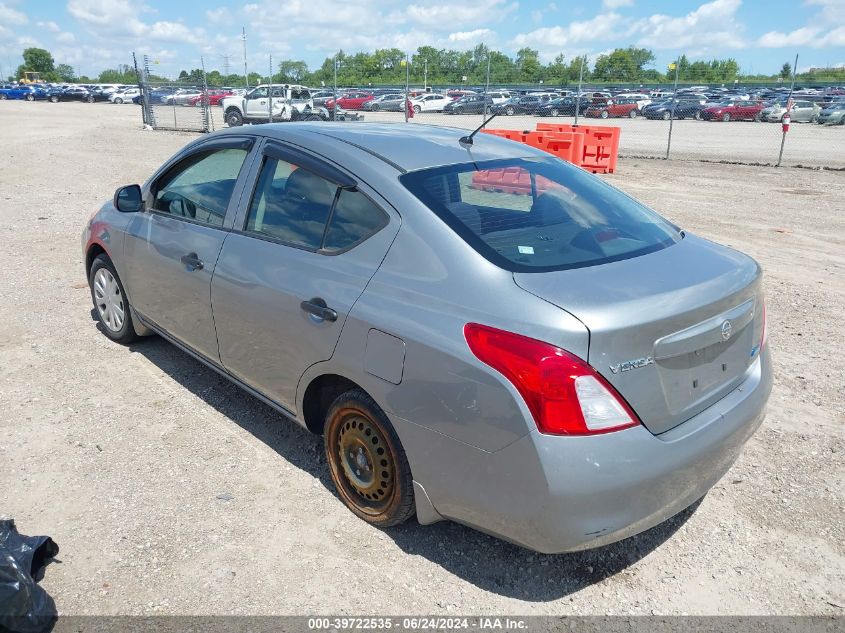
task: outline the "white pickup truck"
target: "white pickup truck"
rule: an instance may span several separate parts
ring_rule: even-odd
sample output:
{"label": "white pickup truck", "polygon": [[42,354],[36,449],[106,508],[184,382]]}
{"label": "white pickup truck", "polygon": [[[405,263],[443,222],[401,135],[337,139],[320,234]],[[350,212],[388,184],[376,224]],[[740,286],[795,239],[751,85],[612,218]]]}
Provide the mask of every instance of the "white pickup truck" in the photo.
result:
{"label": "white pickup truck", "polygon": [[227,97],[221,101],[225,120],[230,128],[247,123],[264,123],[269,121],[314,120],[323,120],[328,113],[322,114],[319,108],[314,107],[309,89],[303,86],[287,84],[258,85],[243,95]]}

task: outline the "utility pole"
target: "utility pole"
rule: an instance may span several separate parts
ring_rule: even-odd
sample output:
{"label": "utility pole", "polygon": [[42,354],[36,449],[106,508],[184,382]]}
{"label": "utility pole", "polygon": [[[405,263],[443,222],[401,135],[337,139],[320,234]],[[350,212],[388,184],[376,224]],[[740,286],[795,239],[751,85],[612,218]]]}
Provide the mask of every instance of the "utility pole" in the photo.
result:
{"label": "utility pole", "polygon": [[228,77],[230,73],[230,57],[232,57],[228,54],[222,54],[223,62],[224,75]]}
{"label": "utility pole", "polygon": [[249,86],[247,67],[247,56],[245,27],[242,27],[242,32],[243,54],[244,70],[245,86],[248,90]]}

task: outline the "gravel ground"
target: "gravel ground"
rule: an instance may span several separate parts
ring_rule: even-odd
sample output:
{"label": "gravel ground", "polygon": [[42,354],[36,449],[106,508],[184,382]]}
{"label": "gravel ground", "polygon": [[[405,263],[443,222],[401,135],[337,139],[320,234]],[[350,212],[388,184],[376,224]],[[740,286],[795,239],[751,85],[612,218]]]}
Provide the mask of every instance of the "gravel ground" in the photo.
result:
{"label": "gravel ground", "polygon": [[842,614],[845,606],[844,355],[831,353],[845,340],[845,215],[845,178],[842,173],[623,158],[611,182],[645,201],[690,231],[735,246],[757,258],[766,270],[770,340],[776,363],[776,380],[767,419],[732,470],[697,507],[640,536],[603,549],[572,555],[540,556],[455,524],[408,525],[384,531],[367,526],[345,509],[330,489],[320,441],[155,337],[127,349],[110,342],[94,327],[78,237],[87,216],[121,184],[140,181],[194,135],[140,130],[137,108],[101,105],[0,103],[3,167],[0,171],[0,486],[0,512],[14,515],[23,534],[50,534],[61,547],[60,562],[49,566],[43,584],[64,614],[350,613],[391,614]]}

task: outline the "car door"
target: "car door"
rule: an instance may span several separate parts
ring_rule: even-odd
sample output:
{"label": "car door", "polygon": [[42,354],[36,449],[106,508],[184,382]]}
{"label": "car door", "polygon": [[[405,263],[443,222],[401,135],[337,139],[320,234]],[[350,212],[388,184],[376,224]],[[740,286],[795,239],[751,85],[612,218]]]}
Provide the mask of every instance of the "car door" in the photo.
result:
{"label": "car door", "polygon": [[145,210],[133,216],[128,226],[124,241],[124,275],[131,304],[142,317],[189,347],[215,362],[219,360],[216,335],[210,304],[210,283],[216,261],[231,224],[244,178],[245,168],[253,140],[248,137],[225,137],[195,146],[159,171],[144,190]]}
{"label": "car door", "polygon": [[254,118],[267,117],[269,110],[269,104],[268,91],[267,87],[258,87],[246,95],[246,104],[245,109],[247,117]]}
{"label": "car door", "polygon": [[399,227],[399,216],[373,191],[315,155],[268,141],[261,161],[255,168],[259,173],[251,198],[245,201],[235,221],[235,227],[223,246],[212,281],[211,297],[223,366],[236,378],[288,410],[294,411],[297,383],[308,366],[331,357],[349,311],[381,263]]}

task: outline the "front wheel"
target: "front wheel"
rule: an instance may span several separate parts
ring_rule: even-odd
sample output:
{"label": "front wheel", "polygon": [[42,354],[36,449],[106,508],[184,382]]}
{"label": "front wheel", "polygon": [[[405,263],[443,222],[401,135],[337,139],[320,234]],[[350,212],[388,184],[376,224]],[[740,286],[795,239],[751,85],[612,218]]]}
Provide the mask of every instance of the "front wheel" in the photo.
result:
{"label": "front wheel", "polygon": [[629,116],[632,120],[633,119],[637,118],[638,114],[638,110],[635,109],[630,111]]}
{"label": "front wheel", "polygon": [[550,116],[555,117],[559,116],[559,110],[555,108],[554,108],[550,110]]}
{"label": "front wheel", "polygon": [[729,113],[728,115],[727,113],[722,116],[722,121],[725,122],[729,122],[731,121],[731,117]]}
{"label": "front wheel", "polygon": [[123,99],[118,97],[119,98],[115,98],[114,101],[115,104],[121,104],[123,103]]}
{"label": "front wheel", "polygon": [[505,110],[505,114],[508,116],[513,116],[515,113],[515,109],[512,107],[507,107]]}
{"label": "front wheel", "polygon": [[88,96],[86,100],[87,100],[88,103],[93,103],[95,102],[95,98],[92,96]]}
{"label": "front wheel", "polygon": [[609,112],[606,110],[602,110],[600,114],[600,117],[603,119],[607,119],[609,116]]}
{"label": "front wheel", "polygon": [[695,112],[694,116],[695,120],[699,120],[698,121],[702,120],[702,117],[700,112]]}
{"label": "front wheel", "polygon": [[379,111],[380,108],[379,104],[372,104],[371,108],[370,108],[372,112],[376,112]]}
{"label": "front wheel", "polygon": [[100,254],[94,260],[89,272],[89,282],[93,303],[104,334],[112,340],[124,344],[130,343],[137,339],[124,289],[119,277],[110,258],[104,254]]}
{"label": "front wheel", "polygon": [[0,100],[5,100],[7,99],[7,95],[4,93],[0,93]]}
{"label": "front wheel", "polygon": [[417,114],[419,114],[421,111],[421,106],[417,105],[414,105],[413,107],[413,111]]}
{"label": "front wheel", "polygon": [[34,95],[30,94],[27,94],[25,98],[26,100],[31,102],[35,99]]}
{"label": "front wheel", "polygon": [[354,514],[371,524],[380,527],[388,527],[400,524],[412,516],[415,511],[412,478],[407,458],[396,433],[387,417],[370,396],[357,388],[340,395],[329,408],[324,429],[324,444],[332,480],[342,501]]}
{"label": "front wheel", "polygon": [[240,111],[233,109],[226,113],[225,118],[226,123],[230,127],[235,127],[243,125],[243,117]]}

